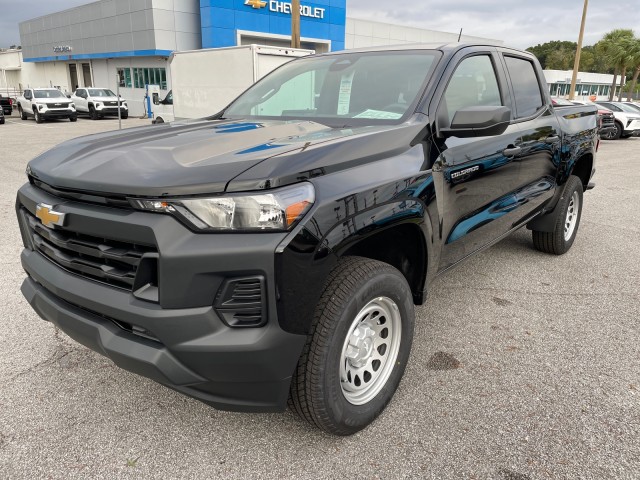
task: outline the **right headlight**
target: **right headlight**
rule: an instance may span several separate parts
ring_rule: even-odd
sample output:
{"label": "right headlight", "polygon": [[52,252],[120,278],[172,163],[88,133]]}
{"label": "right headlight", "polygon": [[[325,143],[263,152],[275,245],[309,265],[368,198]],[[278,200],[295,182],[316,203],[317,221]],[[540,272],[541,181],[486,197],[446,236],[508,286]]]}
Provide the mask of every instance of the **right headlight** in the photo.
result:
{"label": "right headlight", "polygon": [[129,199],[130,203],[137,209],[160,213],[166,213],[177,217],[196,229],[203,231],[285,231],[291,229],[311,207],[316,199],[312,183],[303,182],[299,184],[263,192],[256,192],[198,198]]}

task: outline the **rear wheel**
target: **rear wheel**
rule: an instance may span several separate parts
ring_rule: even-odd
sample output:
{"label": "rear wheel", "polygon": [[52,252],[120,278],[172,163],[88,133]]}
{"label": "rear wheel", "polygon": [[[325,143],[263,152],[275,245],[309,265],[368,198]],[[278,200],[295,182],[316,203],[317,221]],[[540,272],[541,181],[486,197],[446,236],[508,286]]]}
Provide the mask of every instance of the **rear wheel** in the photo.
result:
{"label": "rear wheel", "polygon": [[347,257],[340,262],[331,274],[315,312],[311,332],[300,359],[291,386],[290,407],[305,420],[329,433],[340,435],[350,435],[366,427],[382,412],[393,396],[402,378],[411,348],[414,323],[414,308],[410,288],[401,272],[389,265],[378,261],[357,257]]}
{"label": "rear wheel", "polygon": [[571,247],[576,237],[580,221],[583,199],[583,189],[581,180],[576,176],[571,175],[567,182],[563,193],[556,207],[557,211],[557,218],[552,232],[532,231],[534,247],[538,250],[547,253],[559,255],[566,253]]}

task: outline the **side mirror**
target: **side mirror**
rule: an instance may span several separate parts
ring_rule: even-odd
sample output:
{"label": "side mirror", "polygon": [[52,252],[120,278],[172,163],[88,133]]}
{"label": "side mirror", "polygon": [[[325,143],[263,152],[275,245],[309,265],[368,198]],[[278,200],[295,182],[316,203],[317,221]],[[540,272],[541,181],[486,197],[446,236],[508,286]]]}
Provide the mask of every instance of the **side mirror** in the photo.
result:
{"label": "side mirror", "polygon": [[66,97],[70,99],[71,97],[71,95],[70,94],[66,94]]}
{"label": "side mirror", "polygon": [[463,138],[470,137],[493,136],[503,134],[510,122],[511,116],[511,112],[509,108],[502,106],[472,106],[463,108],[455,112],[451,125],[447,128],[441,128],[439,133],[445,137],[453,136]]}

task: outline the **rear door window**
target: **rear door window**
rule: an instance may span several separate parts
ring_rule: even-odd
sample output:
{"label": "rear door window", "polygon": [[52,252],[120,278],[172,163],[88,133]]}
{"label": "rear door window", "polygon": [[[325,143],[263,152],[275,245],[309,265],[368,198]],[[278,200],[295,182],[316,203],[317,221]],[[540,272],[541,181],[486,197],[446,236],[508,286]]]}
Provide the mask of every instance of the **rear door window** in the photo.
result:
{"label": "rear door window", "polygon": [[522,118],[534,115],[543,105],[542,96],[539,83],[533,63],[526,59],[509,56],[504,56],[509,76],[511,80],[515,101],[516,118]]}

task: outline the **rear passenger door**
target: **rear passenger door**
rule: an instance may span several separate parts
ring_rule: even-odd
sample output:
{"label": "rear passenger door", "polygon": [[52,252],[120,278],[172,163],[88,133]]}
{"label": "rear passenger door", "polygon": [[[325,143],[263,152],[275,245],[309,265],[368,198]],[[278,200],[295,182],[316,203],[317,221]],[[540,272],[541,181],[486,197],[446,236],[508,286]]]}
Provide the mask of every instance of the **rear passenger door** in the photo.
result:
{"label": "rear passenger door", "polygon": [[454,56],[447,67],[429,108],[429,116],[436,121],[436,134],[433,139],[434,146],[439,150],[439,155],[433,166],[433,172],[442,246],[439,270],[445,269],[499,237],[511,228],[517,207],[514,194],[521,184],[516,143],[521,136],[519,128],[511,123],[502,135],[465,138],[454,137],[443,138],[437,134],[440,129],[449,127],[456,112],[463,107],[482,106],[505,106],[512,109],[510,91],[508,87],[501,58],[496,49],[491,47],[463,49]]}
{"label": "rear passenger door", "polygon": [[561,133],[554,109],[543,90],[544,80],[532,57],[511,50],[500,49],[501,54],[513,99],[513,123],[518,127],[520,134],[515,144],[520,150],[518,157],[519,166],[520,188],[518,194],[519,216],[516,221],[523,220],[541,207],[541,205],[553,195],[559,170],[562,166],[561,149]]}

